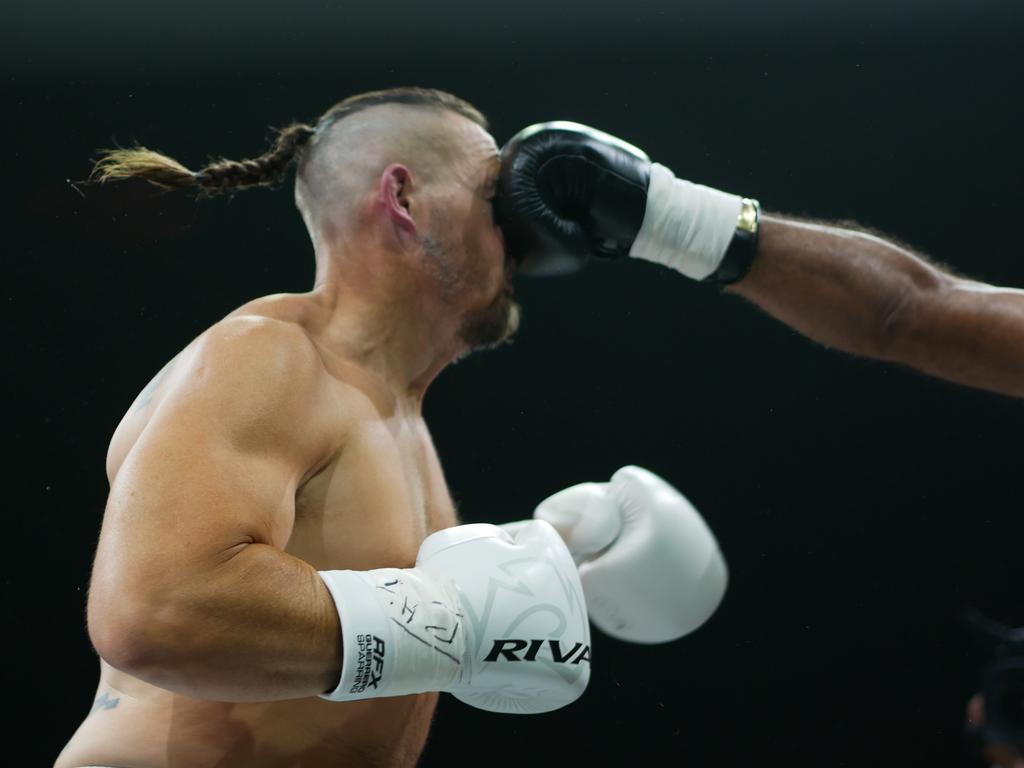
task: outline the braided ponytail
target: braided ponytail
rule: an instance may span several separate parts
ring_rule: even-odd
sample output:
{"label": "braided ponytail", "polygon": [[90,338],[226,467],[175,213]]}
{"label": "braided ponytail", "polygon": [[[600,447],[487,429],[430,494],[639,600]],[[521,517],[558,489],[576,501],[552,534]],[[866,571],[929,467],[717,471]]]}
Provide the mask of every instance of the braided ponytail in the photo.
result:
{"label": "braided ponytail", "polygon": [[316,126],[294,123],[279,131],[274,147],[269,151],[255,158],[238,161],[222,159],[210,163],[194,172],[172,158],[140,146],[130,149],[102,150],[102,156],[95,164],[89,180],[101,183],[128,178],[139,178],[164,189],[200,188],[200,195],[213,195],[256,186],[272,187],[282,182],[291,163],[302,158],[302,150],[317,132],[322,133],[349,115],[379,104],[400,104],[445,109],[458,113],[487,129],[488,123],[485,117],[469,103],[447,92],[414,86],[405,86],[350,96],[334,105],[318,119]]}
{"label": "braided ponytail", "polygon": [[301,123],[294,123],[279,131],[273,149],[257,157],[238,161],[222,159],[210,163],[198,171],[193,171],[172,158],[140,146],[134,148],[105,150],[93,169],[90,180],[102,183],[129,178],[140,178],[165,190],[198,187],[201,195],[213,195],[257,186],[274,187],[283,181],[289,166],[314,134],[314,127]]}

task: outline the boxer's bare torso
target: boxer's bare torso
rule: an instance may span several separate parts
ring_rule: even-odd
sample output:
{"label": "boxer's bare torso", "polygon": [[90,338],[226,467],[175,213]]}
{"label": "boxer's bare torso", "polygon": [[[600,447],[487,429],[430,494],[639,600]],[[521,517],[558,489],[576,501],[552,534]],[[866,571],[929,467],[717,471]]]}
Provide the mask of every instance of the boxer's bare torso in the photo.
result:
{"label": "boxer's bare torso", "polygon": [[[55,768],[102,765],[130,768],[268,766],[412,766],[423,749],[438,694],[337,703],[315,697],[262,703],[226,703],[189,698],[155,686],[115,669],[102,660],[94,706],[57,760]],[[429,533],[456,524],[456,515],[430,435],[420,415],[402,413],[378,378],[323,351],[323,372],[353,411],[343,420],[330,411],[316,415],[327,421],[338,419],[338,451],[299,488],[295,501],[295,522],[285,550],[320,570],[413,566],[421,542]],[[171,362],[138,397],[112,436],[106,470],[111,481],[159,402],[167,381],[185,367],[197,344],[193,342]],[[259,299],[228,317],[255,316],[304,325],[307,319],[304,297],[287,295]]]}

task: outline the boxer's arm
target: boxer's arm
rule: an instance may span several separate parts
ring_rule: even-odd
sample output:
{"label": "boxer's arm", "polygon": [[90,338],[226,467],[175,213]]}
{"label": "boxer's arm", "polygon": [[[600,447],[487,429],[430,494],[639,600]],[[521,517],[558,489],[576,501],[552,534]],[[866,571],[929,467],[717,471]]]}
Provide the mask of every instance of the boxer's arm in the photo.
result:
{"label": "boxer's arm", "polygon": [[[729,288],[814,340],[856,354],[896,362],[954,382],[1016,396],[1024,396],[1024,291],[990,286],[947,273],[899,245],[864,232],[763,215],[758,253],[748,274]],[[527,126],[502,148],[502,171],[497,209],[511,251],[524,268],[544,275],[577,267],[593,255],[608,258],[628,256],[662,264],[696,280],[729,281],[745,267],[744,248],[730,254],[728,248],[751,206],[740,197],[681,179],[633,146],[586,126],[561,121]]]}
{"label": "boxer's arm", "polygon": [[850,229],[765,215],[762,219],[758,254],[746,277],[725,289],[748,299],[767,312],[817,342],[854,354],[895,362],[953,382],[1024,398],[1024,290],[996,287],[951,275],[905,248],[874,235]]}
{"label": "boxer's arm", "polygon": [[163,400],[113,480],[93,570],[88,603],[89,635],[99,654],[113,666],[156,685],[194,697],[230,701],[260,701],[317,695],[334,686],[341,667],[340,626],[331,596],[313,566],[282,551],[292,531],[296,488],[336,449],[337,420],[326,424],[324,413],[338,413],[314,347],[300,329],[278,321],[244,317],[224,321],[206,334],[186,372]]}

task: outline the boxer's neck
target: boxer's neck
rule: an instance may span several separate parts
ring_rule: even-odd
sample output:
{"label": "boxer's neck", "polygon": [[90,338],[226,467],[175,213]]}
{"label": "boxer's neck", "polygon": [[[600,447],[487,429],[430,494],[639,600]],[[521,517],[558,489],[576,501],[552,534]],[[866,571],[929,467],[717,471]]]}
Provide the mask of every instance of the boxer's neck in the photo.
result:
{"label": "boxer's neck", "polygon": [[316,309],[310,331],[321,346],[344,361],[364,368],[381,380],[397,399],[418,411],[427,389],[443,368],[468,352],[460,336],[460,317],[424,284],[424,280],[392,253],[377,252],[369,245],[357,258],[352,253],[319,260],[316,285],[309,296]]}

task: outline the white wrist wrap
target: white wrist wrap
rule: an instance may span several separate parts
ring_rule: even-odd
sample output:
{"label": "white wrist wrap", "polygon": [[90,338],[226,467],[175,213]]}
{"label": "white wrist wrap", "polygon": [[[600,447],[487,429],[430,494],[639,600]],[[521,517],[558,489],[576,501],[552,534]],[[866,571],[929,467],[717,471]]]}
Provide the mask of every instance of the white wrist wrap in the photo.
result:
{"label": "white wrist wrap", "polygon": [[319,572],[337,605],[342,631],[343,659],[340,681],[335,690],[321,695],[325,700],[342,701],[443,690],[459,678],[465,647],[464,632],[458,629],[454,596],[446,593],[446,588],[415,569],[384,568],[368,571],[336,570]]}
{"label": "white wrist wrap", "polygon": [[651,168],[645,215],[639,232],[630,251],[630,256],[656,262],[672,268],[693,279],[702,280],[715,272],[722,260],[735,232],[742,205],[741,197],[679,179],[665,166],[654,163]]}

